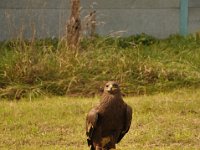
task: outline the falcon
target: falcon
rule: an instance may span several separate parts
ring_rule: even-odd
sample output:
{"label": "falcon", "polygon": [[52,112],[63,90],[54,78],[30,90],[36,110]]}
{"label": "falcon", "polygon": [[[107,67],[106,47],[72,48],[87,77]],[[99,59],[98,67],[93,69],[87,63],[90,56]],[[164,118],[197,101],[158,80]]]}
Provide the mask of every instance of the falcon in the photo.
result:
{"label": "falcon", "polygon": [[122,95],[118,83],[113,81],[109,81],[105,86],[103,90],[103,93],[99,104],[95,107],[91,109],[87,115],[86,120],[86,132],[88,145],[90,148],[90,150],[107,150],[114,149],[116,148],[116,144],[119,143],[124,136],[129,130],[131,124],[132,116],[132,108],[127,104],[123,101]]}

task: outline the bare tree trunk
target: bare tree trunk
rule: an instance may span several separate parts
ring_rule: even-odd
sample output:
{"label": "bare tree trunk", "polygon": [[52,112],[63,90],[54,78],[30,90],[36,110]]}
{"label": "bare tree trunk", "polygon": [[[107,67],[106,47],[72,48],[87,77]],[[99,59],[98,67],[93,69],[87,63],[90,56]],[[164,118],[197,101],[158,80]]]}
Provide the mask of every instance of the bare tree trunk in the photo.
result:
{"label": "bare tree trunk", "polygon": [[75,51],[76,52],[78,51],[80,44],[81,28],[80,10],[80,0],[71,0],[71,14],[69,19],[67,23],[67,44],[70,49]]}
{"label": "bare tree trunk", "polygon": [[91,18],[91,28],[90,26],[91,29],[90,34],[91,38],[94,38],[96,33],[96,11],[92,11],[90,14]]}

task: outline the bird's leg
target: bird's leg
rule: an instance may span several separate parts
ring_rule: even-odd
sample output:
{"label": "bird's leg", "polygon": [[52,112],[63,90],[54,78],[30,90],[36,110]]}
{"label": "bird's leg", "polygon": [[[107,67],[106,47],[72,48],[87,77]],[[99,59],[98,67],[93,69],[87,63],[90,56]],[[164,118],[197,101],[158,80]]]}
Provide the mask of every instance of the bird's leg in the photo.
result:
{"label": "bird's leg", "polygon": [[99,146],[96,146],[95,150],[105,150],[105,149]]}

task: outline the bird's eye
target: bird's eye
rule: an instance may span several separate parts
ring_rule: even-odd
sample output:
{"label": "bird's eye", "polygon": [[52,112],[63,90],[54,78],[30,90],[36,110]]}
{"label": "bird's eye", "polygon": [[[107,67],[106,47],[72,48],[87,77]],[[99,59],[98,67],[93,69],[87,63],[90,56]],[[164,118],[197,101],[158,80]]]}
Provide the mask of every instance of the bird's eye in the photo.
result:
{"label": "bird's eye", "polygon": [[109,87],[109,85],[106,85],[106,87]]}

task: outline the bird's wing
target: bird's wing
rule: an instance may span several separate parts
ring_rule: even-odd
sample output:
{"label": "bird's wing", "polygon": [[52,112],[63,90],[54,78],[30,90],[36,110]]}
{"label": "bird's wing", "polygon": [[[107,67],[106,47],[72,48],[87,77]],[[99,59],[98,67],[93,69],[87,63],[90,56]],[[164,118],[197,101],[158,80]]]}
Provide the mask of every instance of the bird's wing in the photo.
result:
{"label": "bird's wing", "polygon": [[92,139],[93,133],[97,125],[98,118],[99,114],[98,116],[98,112],[94,107],[92,110],[91,109],[87,115],[86,120],[86,133],[87,137],[88,145],[92,145]]}
{"label": "bird's wing", "polygon": [[121,140],[124,136],[129,130],[131,124],[132,118],[132,108],[128,105],[126,105],[125,116],[124,128],[121,132],[117,140],[117,143],[121,141]]}

